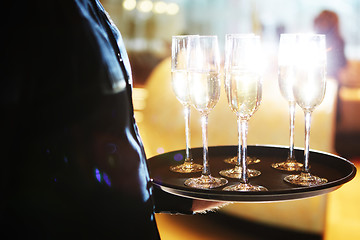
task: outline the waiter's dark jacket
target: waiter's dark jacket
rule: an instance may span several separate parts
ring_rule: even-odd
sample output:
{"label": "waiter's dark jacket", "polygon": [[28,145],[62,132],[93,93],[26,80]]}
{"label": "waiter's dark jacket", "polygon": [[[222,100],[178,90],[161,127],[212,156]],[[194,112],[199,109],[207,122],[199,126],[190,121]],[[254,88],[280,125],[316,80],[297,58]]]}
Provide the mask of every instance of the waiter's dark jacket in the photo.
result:
{"label": "waiter's dark jacket", "polygon": [[154,211],[185,211],[190,209],[191,201],[177,198],[179,209],[172,209],[164,203],[177,203],[171,197],[158,190],[155,194],[150,179],[143,147],[133,116],[132,95],[132,81],[129,61],[119,32],[109,19],[101,4],[96,0],[29,0],[25,1],[8,1],[2,4],[1,30],[1,123],[1,164],[0,168],[1,186],[0,199],[1,219],[1,239],[100,239],[160,239],[154,216]]}

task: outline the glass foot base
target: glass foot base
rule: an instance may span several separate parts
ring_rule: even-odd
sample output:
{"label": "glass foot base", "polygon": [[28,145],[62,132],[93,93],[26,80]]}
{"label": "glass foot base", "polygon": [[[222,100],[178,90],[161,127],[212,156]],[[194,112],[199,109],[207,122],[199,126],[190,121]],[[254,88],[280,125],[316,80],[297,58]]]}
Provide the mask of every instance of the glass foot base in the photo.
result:
{"label": "glass foot base", "polygon": [[[241,179],[242,175],[242,168],[240,167],[236,167],[234,168],[220,171],[219,174],[224,177],[232,178]],[[257,170],[251,169],[247,169],[247,174],[248,178],[255,177],[261,175],[261,172]]]}
{"label": "glass foot base", "polygon": [[171,171],[179,173],[188,173],[201,172],[203,167],[202,166],[202,165],[191,162],[184,162],[183,164],[175,166],[171,166],[170,169]]}
{"label": "glass foot base", "polygon": [[327,183],[328,181],[327,179],[318,177],[311,174],[302,172],[302,173],[295,175],[290,175],[285,177],[284,180],[285,181],[291,184],[302,186],[315,186]]}
{"label": "glass foot base", "polygon": [[[246,160],[247,164],[255,164],[260,162],[262,160],[255,158],[257,157],[251,157],[247,156]],[[238,162],[238,157],[236,156],[237,157],[228,158],[223,161],[226,163],[233,164],[237,164]]]}
{"label": "glass foot base", "polygon": [[288,160],[290,161],[286,161],[278,163],[273,163],[271,166],[276,169],[286,171],[301,171],[303,166],[303,164],[298,162],[294,160]]}
{"label": "glass foot base", "polygon": [[224,178],[217,178],[213,177],[210,175],[202,175],[201,177],[195,178],[190,178],[185,181],[184,184],[189,187],[201,189],[210,189],[220,187],[226,185],[228,182],[229,181]]}
{"label": "glass foot base", "polygon": [[268,189],[262,186],[257,185],[253,185],[249,183],[239,183],[239,184],[228,186],[222,189],[225,191],[268,191]]}

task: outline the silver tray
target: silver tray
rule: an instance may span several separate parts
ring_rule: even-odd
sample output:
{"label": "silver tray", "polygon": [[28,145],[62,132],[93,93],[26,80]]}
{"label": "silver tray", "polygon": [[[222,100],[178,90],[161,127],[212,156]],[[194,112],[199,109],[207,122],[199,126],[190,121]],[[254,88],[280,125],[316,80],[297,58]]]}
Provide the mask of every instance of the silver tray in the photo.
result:
{"label": "silver tray", "polygon": [[[174,151],[155,156],[148,159],[148,163],[150,174],[154,184],[158,186],[163,190],[170,193],[184,197],[216,201],[249,202],[262,202],[291,200],[311,197],[328,193],[337,189],[347,182],[354,178],[356,173],[356,167],[349,161],[341,157],[323,152],[315,151],[310,151],[310,171],[314,174],[328,179],[328,183],[319,186],[305,187],[296,186],[286,183],[283,179],[285,176],[293,173],[272,169],[271,164],[277,162],[284,161],[288,154],[288,148],[277,146],[257,146],[248,146],[248,156],[260,158],[261,162],[253,165],[249,165],[249,168],[260,170],[262,174],[257,177],[248,179],[251,183],[264,186],[270,191],[262,192],[230,192],[221,190],[224,187],[207,190],[196,189],[185,186],[184,182],[187,178],[200,176],[200,173],[192,173],[188,174],[176,173],[170,171],[168,167],[182,163],[185,155],[185,150]],[[219,176],[218,171],[230,168],[233,166],[224,162],[225,158],[236,156],[237,152],[237,146],[216,146],[214,147],[209,147],[209,156],[210,168],[212,176]],[[192,154],[193,158],[196,163],[202,163],[202,148],[192,148]],[[300,163],[303,158],[303,149],[296,148],[295,153],[296,158]],[[239,180],[228,178],[229,182],[227,185],[235,184]]]}

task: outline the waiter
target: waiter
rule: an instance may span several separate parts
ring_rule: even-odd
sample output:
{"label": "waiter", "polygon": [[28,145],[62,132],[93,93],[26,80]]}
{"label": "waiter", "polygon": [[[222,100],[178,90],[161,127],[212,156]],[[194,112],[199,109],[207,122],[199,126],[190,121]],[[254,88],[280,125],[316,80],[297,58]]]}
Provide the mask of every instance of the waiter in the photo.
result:
{"label": "waiter", "polygon": [[1,53],[2,58],[1,95],[2,137],[1,166],[1,234],[12,239],[33,237],[39,239],[79,238],[84,239],[160,239],[153,213],[162,211],[188,213],[210,207],[209,203],[172,196],[153,188],[150,179],[144,151],[133,116],[132,95],[132,81],[129,61],[119,32],[109,19],[101,4],[96,0],[35,0],[22,2],[8,1],[3,8],[1,27],[3,42]]}

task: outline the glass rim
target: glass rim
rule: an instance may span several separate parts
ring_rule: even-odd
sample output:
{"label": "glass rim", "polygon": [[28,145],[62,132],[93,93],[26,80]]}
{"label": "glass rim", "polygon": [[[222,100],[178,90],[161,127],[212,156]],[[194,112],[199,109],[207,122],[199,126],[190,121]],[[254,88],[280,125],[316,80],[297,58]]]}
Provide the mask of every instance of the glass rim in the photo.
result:
{"label": "glass rim", "polygon": [[254,40],[261,41],[261,37],[259,35],[253,34],[226,34],[225,38],[225,42],[231,41],[233,40],[237,41],[235,40]]}
{"label": "glass rim", "polygon": [[201,38],[218,38],[218,35],[196,35],[196,37]]}

